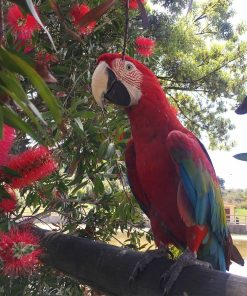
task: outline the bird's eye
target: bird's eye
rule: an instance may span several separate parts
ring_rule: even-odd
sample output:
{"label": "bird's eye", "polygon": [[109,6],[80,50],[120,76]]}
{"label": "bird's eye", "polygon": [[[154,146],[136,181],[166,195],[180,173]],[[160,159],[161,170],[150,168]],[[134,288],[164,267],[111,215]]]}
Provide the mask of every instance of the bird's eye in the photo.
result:
{"label": "bird's eye", "polygon": [[126,65],[126,69],[129,71],[131,71],[133,69],[133,65],[129,63]]}

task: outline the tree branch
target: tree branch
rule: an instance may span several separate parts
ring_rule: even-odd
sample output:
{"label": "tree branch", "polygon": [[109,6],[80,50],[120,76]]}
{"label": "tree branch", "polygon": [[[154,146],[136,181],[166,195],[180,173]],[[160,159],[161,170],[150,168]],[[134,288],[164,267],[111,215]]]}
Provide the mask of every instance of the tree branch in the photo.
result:
{"label": "tree branch", "polygon": [[205,90],[206,89],[196,89],[183,87],[171,86],[165,86],[165,89],[168,90],[179,90],[188,91],[201,92],[199,91],[206,92],[210,92]]}
{"label": "tree branch", "polygon": [[[189,121],[194,125],[199,127],[201,129],[207,130],[210,128],[206,125],[202,125],[198,124],[198,123],[187,116],[183,111],[183,110],[178,102],[178,100],[176,100],[174,96],[173,96],[169,93],[167,93],[168,96],[172,98],[172,99],[175,103],[181,113],[184,117],[185,118]],[[191,111],[187,109],[189,108],[185,108],[189,111]]]}
{"label": "tree branch", "polygon": [[[167,77],[157,76],[156,77],[161,80],[169,81],[174,83],[193,84],[194,84],[204,79],[220,70],[231,63],[231,62],[235,61],[240,58],[240,53],[235,57],[227,61],[224,61],[223,64],[222,64],[210,72],[205,74],[204,76],[200,77],[197,79],[189,81],[181,81],[171,80],[171,76],[168,80]],[[190,88],[173,86],[167,86],[166,89],[182,90],[187,91],[197,91],[210,92],[203,89],[193,89],[191,86]],[[197,67],[201,66],[201,64],[197,66]]]}
{"label": "tree branch", "polygon": [[[160,276],[170,267],[173,262],[165,258],[154,259],[142,273],[137,281],[130,287],[128,281],[129,277],[133,270],[136,264],[145,254],[128,249],[112,246],[105,243],[44,230],[34,227],[33,232],[41,238],[41,244],[47,254],[42,259],[43,262],[92,287],[100,290],[108,295],[128,296],[132,295],[141,296],[158,296],[163,295],[163,291],[160,287]],[[181,273],[169,296],[175,295],[206,296],[210,295],[219,296],[238,296],[247,295],[247,278],[237,276],[227,273],[207,269],[197,266],[188,267]]]}

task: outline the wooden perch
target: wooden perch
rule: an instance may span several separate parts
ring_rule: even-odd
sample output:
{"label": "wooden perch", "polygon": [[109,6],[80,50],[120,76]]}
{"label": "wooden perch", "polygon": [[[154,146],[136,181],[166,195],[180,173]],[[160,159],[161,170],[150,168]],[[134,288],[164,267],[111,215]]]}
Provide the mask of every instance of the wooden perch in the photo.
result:
{"label": "wooden perch", "polygon": [[[83,283],[100,290],[108,295],[129,296],[129,295],[150,296],[159,296],[163,294],[160,285],[160,277],[171,265],[174,262],[165,258],[160,258],[154,259],[142,273],[137,281],[130,287],[128,281],[129,277],[133,270],[136,264],[146,253],[138,252],[129,249],[117,247],[100,242],[59,233],[44,230],[34,227],[33,232],[41,238],[41,244],[47,254],[41,260],[46,264],[78,280]],[[211,295],[218,296],[240,296],[247,295],[247,278],[234,275],[213,270],[209,270],[198,266],[186,267],[179,277],[172,290],[170,296],[176,295],[203,296],[207,296]]]}

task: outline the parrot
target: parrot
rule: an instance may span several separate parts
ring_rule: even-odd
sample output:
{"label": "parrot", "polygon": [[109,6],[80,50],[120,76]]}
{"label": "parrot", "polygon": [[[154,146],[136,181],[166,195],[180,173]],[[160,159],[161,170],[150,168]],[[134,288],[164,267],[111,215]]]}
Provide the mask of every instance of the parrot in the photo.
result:
{"label": "parrot", "polygon": [[[98,105],[103,108],[106,102],[122,107],[127,114],[130,124],[132,137],[127,144],[125,151],[125,160],[129,184],[133,194],[143,211],[149,219],[155,242],[158,248],[172,244],[184,252],[169,271],[175,276],[168,276],[174,281],[185,266],[197,264],[204,264],[222,271],[228,270],[232,260],[243,266],[245,262],[234,245],[227,225],[222,196],[218,180],[211,160],[205,148],[198,138],[190,131],[184,127],[177,117],[174,107],[170,104],[155,74],[146,66],[132,57],[118,53],[105,53],[98,58],[97,65],[92,76],[92,93]],[[169,283],[167,289],[171,289],[172,283]]]}

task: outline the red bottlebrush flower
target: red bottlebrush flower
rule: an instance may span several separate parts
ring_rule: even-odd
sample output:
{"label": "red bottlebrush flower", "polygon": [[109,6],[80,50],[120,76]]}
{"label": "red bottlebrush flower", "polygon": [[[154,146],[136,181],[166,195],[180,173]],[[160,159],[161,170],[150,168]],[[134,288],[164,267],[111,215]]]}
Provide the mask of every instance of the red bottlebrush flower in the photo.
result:
{"label": "red bottlebrush flower", "polygon": [[75,4],[72,8],[71,13],[70,11],[72,24],[76,27],[81,35],[88,35],[93,32],[94,29],[96,25],[96,21],[94,21],[85,26],[81,26],[80,23],[82,17],[90,11],[90,8],[86,5],[84,4],[80,4],[82,5]]}
{"label": "red bottlebrush flower", "polygon": [[136,49],[137,53],[145,57],[148,57],[152,55],[153,53],[154,48],[155,44],[155,41],[149,38],[143,37],[137,37],[135,41],[136,47]]}
{"label": "red bottlebrush flower", "polygon": [[15,129],[7,125],[4,125],[3,130],[3,136],[1,140],[0,141],[0,165],[4,165],[7,163],[9,150],[10,150],[12,145],[15,138]]}
{"label": "red bottlebrush flower", "polygon": [[0,233],[0,257],[3,262],[3,274],[13,276],[23,275],[27,275],[31,273],[36,267],[40,263],[38,258],[43,251],[39,248],[39,239],[33,235],[29,230],[22,230],[12,229],[7,233]]}
{"label": "red bottlebrush flower", "polygon": [[23,15],[23,14],[18,5],[14,4],[8,9],[7,16],[7,22],[13,33],[16,37],[17,39],[22,40],[26,40],[31,39],[33,32],[40,29],[40,26],[32,15],[30,14]]}
{"label": "red bottlebrush flower", "polygon": [[2,196],[1,195],[2,200],[0,202],[0,210],[1,210],[5,213],[9,213],[15,210],[17,203],[16,194],[15,196],[15,192],[7,183],[6,185],[5,183],[4,188],[9,195],[8,197]]}
{"label": "red bottlebrush flower", "polygon": [[43,146],[38,147],[30,149],[18,155],[14,156],[9,160],[8,165],[9,168],[19,173],[20,177],[7,176],[10,178],[10,183],[13,188],[23,188],[31,184],[48,176],[54,172],[57,168],[57,164],[53,159],[51,154],[47,148]]}
{"label": "red bottlebrush flower", "polygon": [[[133,10],[139,9],[138,8],[138,2],[135,0],[130,0],[129,3],[129,8]],[[142,2],[143,4],[147,1],[145,0],[141,0],[141,4]]]}

